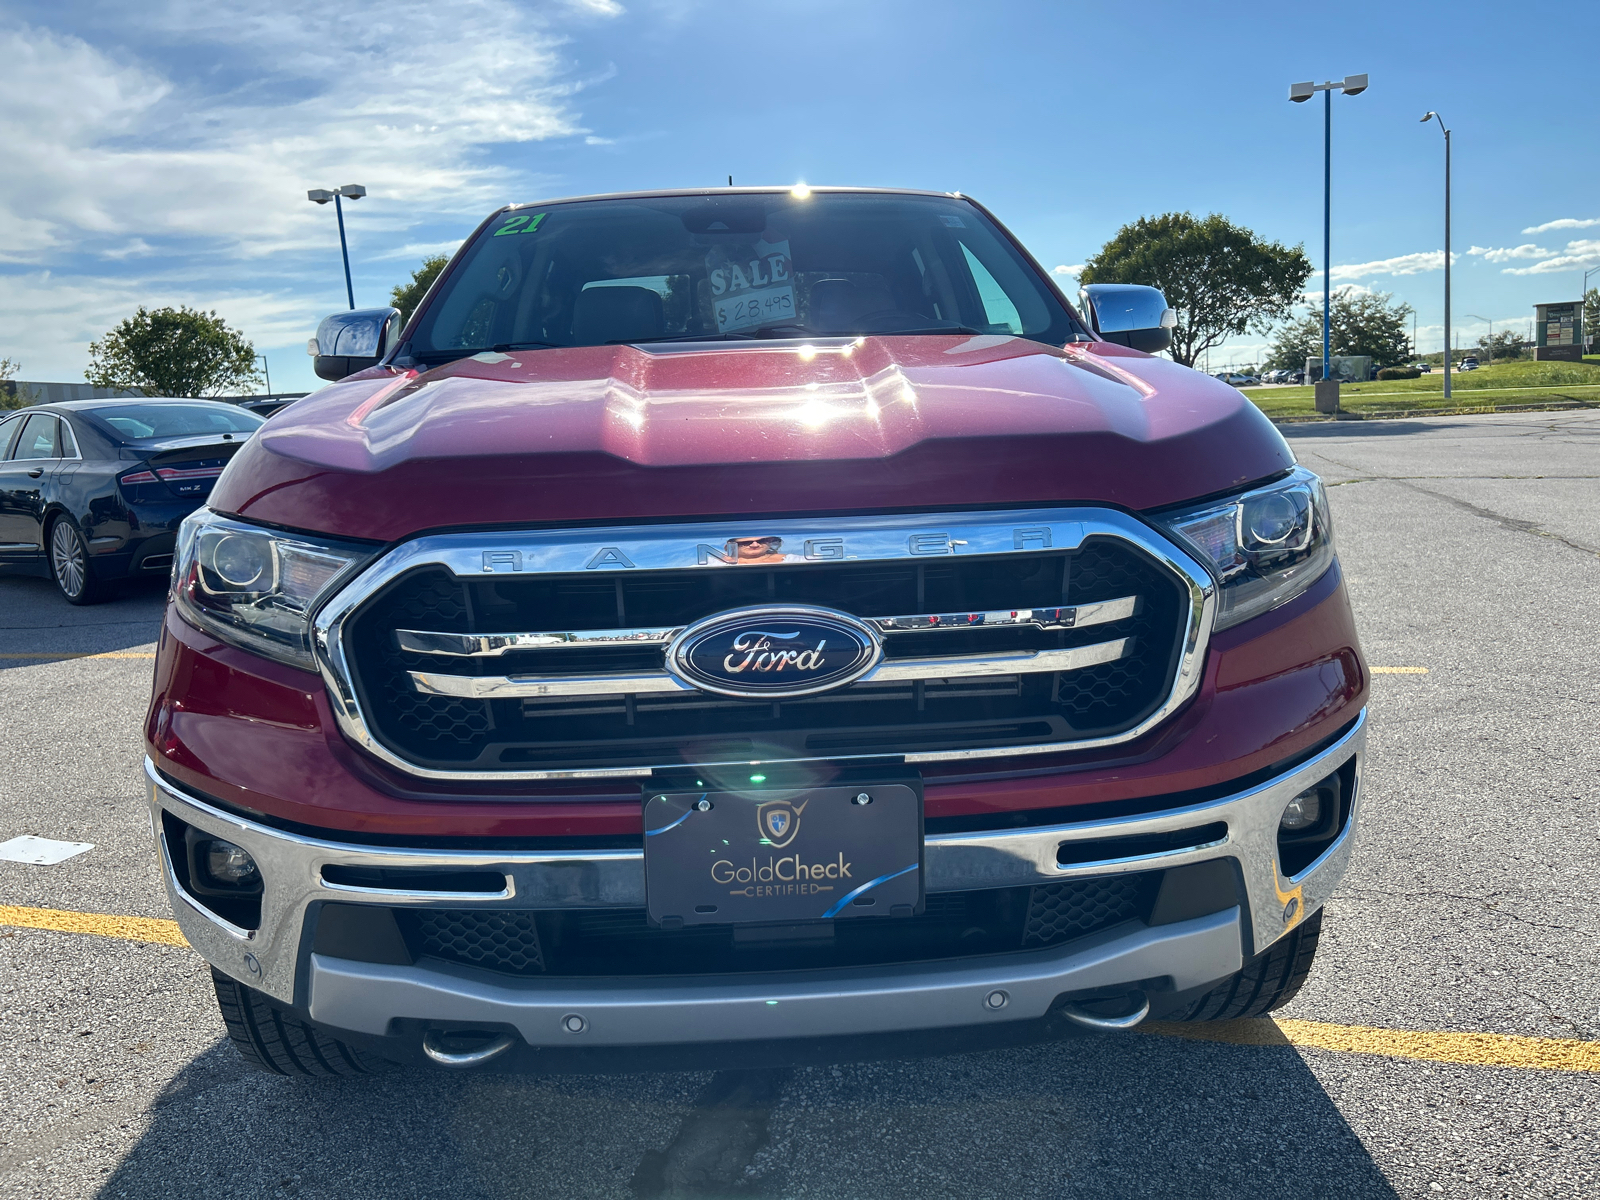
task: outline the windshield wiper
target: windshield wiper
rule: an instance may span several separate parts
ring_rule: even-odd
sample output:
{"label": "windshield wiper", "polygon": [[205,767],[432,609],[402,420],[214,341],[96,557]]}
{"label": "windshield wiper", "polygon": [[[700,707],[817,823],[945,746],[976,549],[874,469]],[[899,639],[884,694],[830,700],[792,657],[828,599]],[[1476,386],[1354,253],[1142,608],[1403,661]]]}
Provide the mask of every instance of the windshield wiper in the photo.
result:
{"label": "windshield wiper", "polygon": [[922,328],[878,330],[860,336],[914,336],[946,334],[982,335],[985,331],[968,326],[951,324],[943,326]]}
{"label": "windshield wiper", "polygon": [[811,331],[803,323],[785,322],[743,329],[712,333],[698,333],[644,338],[616,339],[605,344],[635,344],[681,342],[697,342],[731,340],[750,340],[779,335],[778,331],[794,331],[801,336],[809,335]]}
{"label": "windshield wiper", "polygon": [[743,329],[714,333],[701,333],[644,338],[618,339],[605,343],[609,345],[684,342],[703,342],[733,340],[758,340],[764,338],[796,336],[827,337],[898,336],[913,336],[942,334],[981,335],[986,331],[968,326],[955,324],[926,328],[896,329],[819,334],[799,322],[783,322]]}
{"label": "windshield wiper", "polygon": [[518,350],[537,348],[563,348],[560,344],[538,341],[529,341],[517,343],[501,343],[490,347],[491,352],[498,353],[505,353]]}

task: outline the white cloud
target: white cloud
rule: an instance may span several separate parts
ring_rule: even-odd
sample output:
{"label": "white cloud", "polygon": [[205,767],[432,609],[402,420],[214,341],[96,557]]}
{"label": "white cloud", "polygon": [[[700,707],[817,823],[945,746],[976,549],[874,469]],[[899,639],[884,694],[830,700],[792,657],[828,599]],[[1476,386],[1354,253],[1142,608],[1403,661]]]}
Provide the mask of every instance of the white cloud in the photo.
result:
{"label": "white cloud", "polygon": [[381,303],[395,278],[362,277],[361,263],[454,251],[459,234],[498,204],[553,190],[557,181],[518,164],[530,156],[499,153],[506,145],[585,135],[575,98],[603,76],[575,77],[559,22],[616,17],[624,10],[611,0],[528,7],[513,0],[349,0],[338,5],[298,0],[262,5],[236,0],[154,0],[138,6],[95,5],[80,37],[64,31],[89,6],[62,6],[61,29],[0,21],[6,112],[0,131],[0,264],[0,355],[21,358],[29,378],[81,378],[88,343],[141,305],[186,304],[218,311],[264,349],[302,343],[321,315],[345,303],[333,211],[306,202],[306,189],[359,182],[369,197],[345,208],[358,301]]}
{"label": "white cloud", "polygon": [[615,144],[616,139],[590,135],[585,138],[585,144],[591,146],[603,146]]}
{"label": "white cloud", "polygon": [[[518,175],[483,161],[482,147],[583,134],[570,100],[582,85],[569,81],[558,34],[509,0],[445,6],[412,0],[329,6],[309,0],[286,0],[267,6],[178,0],[129,15],[179,48],[230,61],[230,91],[206,95],[211,71],[184,83],[73,36],[27,26],[0,33],[0,61],[7,62],[7,118],[0,127],[0,240],[10,260],[43,262],[50,251],[106,240],[125,245],[133,237],[201,239],[212,248],[250,258],[326,244],[330,214],[305,202],[305,189],[358,181],[371,189],[351,229],[402,229],[426,214],[476,213],[505,199]],[[606,15],[618,5],[590,4],[587,9]]]}
{"label": "white cloud", "polygon": [[1487,261],[1497,263],[1516,259],[1545,258],[1551,256],[1554,252],[1529,243],[1520,246],[1508,248],[1487,248],[1475,246],[1470,247],[1467,254],[1484,257]]}
{"label": "white cloud", "polygon": [[144,257],[154,253],[154,249],[142,238],[135,238],[121,246],[106,249],[101,252],[102,257],[113,260],[120,261],[135,257]]}
{"label": "white cloud", "polygon": [[[1355,283],[1343,283],[1335,285],[1330,289],[1332,297],[1352,297],[1376,294],[1379,289]],[[1323,292],[1319,287],[1300,293],[1299,301],[1320,313],[1323,301]],[[1335,276],[1339,268],[1335,268]]]}
{"label": "white cloud", "polygon": [[1053,268],[1053,274],[1064,276],[1075,278],[1079,276],[1084,268],[1085,264],[1075,264],[1071,265],[1059,265]]}
{"label": "white cloud", "polygon": [[1581,219],[1569,218],[1563,218],[1550,221],[1543,224],[1523,229],[1523,234],[1537,234],[1560,229],[1580,229],[1600,226],[1600,218]]}
{"label": "white cloud", "polygon": [[1503,273],[1518,275],[1534,275],[1583,270],[1600,265],[1600,238],[1570,241],[1562,254],[1556,254],[1528,267],[1503,269]]}
{"label": "white cloud", "polygon": [[138,308],[186,305],[215,312],[252,341],[258,350],[303,350],[305,341],[324,313],[316,298],[288,288],[278,291],[220,290],[201,283],[157,277],[101,278],[62,278],[47,270],[7,276],[5,282],[5,322],[9,356],[20,361],[19,377],[31,380],[81,380],[87,365],[87,346]]}
{"label": "white cloud", "polygon": [[408,259],[418,259],[441,254],[452,256],[462,243],[462,239],[451,239],[442,241],[424,243],[412,242],[379,254],[368,256],[368,261],[382,261]]}
{"label": "white cloud", "polygon": [[[1442,269],[1444,265],[1444,251],[1414,253],[1357,264],[1336,265],[1331,268],[1331,278],[1335,280],[1352,280],[1378,275],[1392,275],[1397,276],[1412,275]],[[1452,254],[1452,265],[1460,256]]]}

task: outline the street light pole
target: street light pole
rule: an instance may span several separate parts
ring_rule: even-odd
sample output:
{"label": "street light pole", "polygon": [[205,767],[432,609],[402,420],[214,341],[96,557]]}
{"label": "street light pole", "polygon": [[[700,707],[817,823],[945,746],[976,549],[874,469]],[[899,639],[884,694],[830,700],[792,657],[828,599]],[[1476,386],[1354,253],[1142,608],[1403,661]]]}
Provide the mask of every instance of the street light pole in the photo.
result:
{"label": "street light pole", "polygon": [[341,250],[347,287],[347,297],[350,310],[354,311],[353,286],[349,263],[345,228],[342,215],[342,205],[340,197],[340,192],[336,190],[334,197],[337,221],[341,244]]}
{"label": "street light pole", "polygon": [[1422,124],[1435,119],[1443,133],[1445,150],[1444,231],[1444,364],[1443,394],[1446,399],[1451,398],[1451,259],[1450,244],[1451,222],[1451,132],[1436,112],[1430,110],[1421,119]]}
{"label": "street light pole", "polygon": [[353,288],[342,209],[341,197],[357,200],[367,195],[367,189],[361,185],[345,185],[332,190],[320,189],[309,190],[307,194],[309,200],[322,205],[332,200],[335,204],[347,290],[347,298],[350,310],[354,310]]}
{"label": "street light pole", "polygon": [[1325,94],[1324,197],[1324,276],[1323,355],[1321,379],[1318,383],[1316,409],[1320,412],[1338,412],[1338,383],[1330,379],[1331,371],[1331,95],[1335,89],[1353,97],[1368,88],[1368,74],[1349,75],[1341,81],[1328,81],[1319,85],[1311,82],[1291,84],[1289,100],[1300,103],[1310,99],[1317,91]]}
{"label": "street light pole", "polygon": [[1332,88],[1324,90],[1325,104],[1324,206],[1324,296],[1323,327],[1323,362],[1321,379],[1328,380],[1331,376],[1331,105]]}
{"label": "street light pole", "polygon": [[264,354],[259,354],[254,356],[262,362],[266,376],[266,381],[269,397],[272,393],[270,381],[270,368],[267,358]]}
{"label": "street light pole", "polygon": [[[1582,320],[1582,314],[1587,310],[1588,282],[1590,275],[1600,273],[1600,266],[1584,271],[1580,291],[1580,324]],[[1591,329],[1584,325],[1583,332],[1590,344],[1600,342],[1600,330]]]}

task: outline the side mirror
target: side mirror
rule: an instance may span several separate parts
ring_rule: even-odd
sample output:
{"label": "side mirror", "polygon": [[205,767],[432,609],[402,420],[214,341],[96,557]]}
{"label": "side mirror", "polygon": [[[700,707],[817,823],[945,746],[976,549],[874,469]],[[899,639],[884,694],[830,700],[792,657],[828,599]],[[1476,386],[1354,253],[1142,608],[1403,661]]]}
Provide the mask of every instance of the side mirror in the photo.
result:
{"label": "side mirror", "polygon": [[1125,284],[1087,284],[1079,291],[1092,327],[1105,340],[1149,353],[1167,349],[1171,343],[1177,313],[1168,306],[1162,291],[1153,287]]}
{"label": "side mirror", "polygon": [[314,371],[322,380],[337,381],[376,365],[397,343],[403,321],[399,310],[394,308],[364,309],[330,315],[320,323],[315,337],[308,341],[308,352],[314,359]]}

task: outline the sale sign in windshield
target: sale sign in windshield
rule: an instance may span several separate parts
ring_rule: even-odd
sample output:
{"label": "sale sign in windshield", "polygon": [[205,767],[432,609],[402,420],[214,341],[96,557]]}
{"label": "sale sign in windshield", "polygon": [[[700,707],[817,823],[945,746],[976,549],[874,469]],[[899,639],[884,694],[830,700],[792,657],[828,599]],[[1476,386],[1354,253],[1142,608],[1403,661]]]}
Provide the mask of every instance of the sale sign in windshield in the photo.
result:
{"label": "sale sign in windshield", "polygon": [[713,310],[719,332],[752,329],[767,325],[791,323],[797,320],[793,284],[790,245],[788,239],[774,243],[761,240],[742,246],[716,246],[706,258]]}

